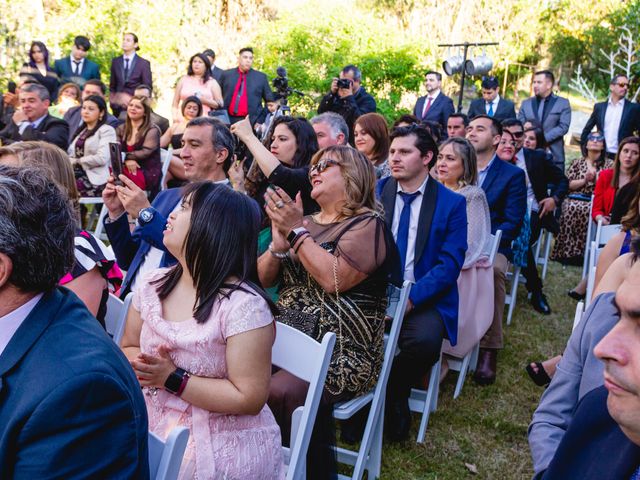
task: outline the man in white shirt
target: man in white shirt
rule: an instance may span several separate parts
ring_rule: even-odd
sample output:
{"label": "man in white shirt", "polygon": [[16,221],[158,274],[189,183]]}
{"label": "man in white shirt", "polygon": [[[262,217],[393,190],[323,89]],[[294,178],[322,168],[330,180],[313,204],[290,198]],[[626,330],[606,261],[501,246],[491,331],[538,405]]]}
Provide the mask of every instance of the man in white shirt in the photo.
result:
{"label": "man in white shirt", "polygon": [[499,94],[499,83],[496,77],[491,76],[489,77],[484,77],[482,81],[481,88],[482,98],[471,101],[468,115],[471,120],[478,115],[486,115],[500,121],[507,119],[516,119],[514,103],[511,101],[501,97]]}
{"label": "man in white shirt", "polygon": [[423,122],[431,121],[440,124],[442,131],[446,130],[448,117],[455,111],[452,99],[441,92],[442,78],[442,74],[434,71],[429,71],[425,73],[425,79],[424,83],[427,91],[427,95],[420,97],[417,101],[413,111],[414,115]]}

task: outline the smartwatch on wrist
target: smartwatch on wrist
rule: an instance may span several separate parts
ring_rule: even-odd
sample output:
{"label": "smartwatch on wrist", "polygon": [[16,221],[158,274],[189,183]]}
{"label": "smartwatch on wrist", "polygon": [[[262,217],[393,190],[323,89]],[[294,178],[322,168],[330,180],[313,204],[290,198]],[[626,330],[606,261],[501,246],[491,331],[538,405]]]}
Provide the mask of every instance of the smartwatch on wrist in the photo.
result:
{"label": "smartwatch on wrist", "polygon": [[154,217],[156,212],[155,211],[152,207],[146,207],[148,208],[141,209],[138,214],[138,223],[140,226],[144,226],[152,221]]}
{"label": "smartwatch on wrist", "polygon": [[185,387],[187,382],[190,377],[190,374],[184,370],[180,368],[176,368],[176,370],[170,374],[165,382],[164,386],[165,390],[174,395],[179,396],[181,395]]}
{"label": "smartwatch on wrist", "polygon": [[308,233],[309,233],[307,229],[303,227],[299,227],[292,229],[289,233],[286,240],[288,241],[291,248],[293,248],[296,243],[303,234]]}

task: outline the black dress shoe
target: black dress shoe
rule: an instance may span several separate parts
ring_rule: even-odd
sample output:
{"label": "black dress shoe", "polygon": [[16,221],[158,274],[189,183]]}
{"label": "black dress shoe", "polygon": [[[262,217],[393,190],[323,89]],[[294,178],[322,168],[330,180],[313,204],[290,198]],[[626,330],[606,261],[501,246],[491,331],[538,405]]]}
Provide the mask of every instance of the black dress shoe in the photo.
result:
{"label": "black dress shoe", "polygon": [[571,297],[571,298],[575,300],[580,301],[584,300],[586,298],[586,294],[581,294],[577,292],[574,290],[569,290],[568,292],[567,290],[567,295]]}
{"label": "black dress shoe", "polygon": [[482,348],[479,350],[478,363],[473,378],[476,383],[483,386],[489,385],[494,383],[496,378],[497,362],[497,350],[495,349]]}
{"label": "black dress shoe", "polygon": [[408,399],[392,401],[385,410],[385,422],[384,433],[388,440],[392,442],[402,442],[407,440],[409,436],[409,432],[411,424],[411,414],[408,403]]}
{"label": "black dress shoe", "polygon": [[540,291],[538,292],[532,292],[530,302],[534,309],[540,313],[547,315],[551,314],[551,310],[549,306],[545,295]]}

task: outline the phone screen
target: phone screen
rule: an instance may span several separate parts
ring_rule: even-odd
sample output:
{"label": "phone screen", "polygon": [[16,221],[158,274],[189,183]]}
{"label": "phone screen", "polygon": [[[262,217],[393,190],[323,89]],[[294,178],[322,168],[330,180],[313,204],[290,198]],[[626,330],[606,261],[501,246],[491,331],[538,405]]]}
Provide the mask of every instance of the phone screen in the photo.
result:
{"label": "phone screen", "polygon": [[118,143],[109,143],[110,156],[111,162],[111,171],[117,185],[121,185],[122,183],[119,179],[119,175],[123,173],[123,168],[121,150],[121,145]]}

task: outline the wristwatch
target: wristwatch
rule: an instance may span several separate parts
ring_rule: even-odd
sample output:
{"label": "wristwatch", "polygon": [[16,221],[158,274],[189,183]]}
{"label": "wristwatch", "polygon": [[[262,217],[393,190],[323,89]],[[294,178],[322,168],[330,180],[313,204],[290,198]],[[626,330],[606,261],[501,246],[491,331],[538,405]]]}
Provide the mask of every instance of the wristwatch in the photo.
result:
{"label": "wristwatch", "polygon": [[155,210],[151,207],[146,207],[148,208],[141,209],[138,214],[138,225],[143,226],[149,223],[153,220],[155,214]]}
{"label": "wristwatch", "polygon": [[165,390],[174,395],[179,396],[181,395],[185,387],[187,382],[190,377],[190,374],[184,370],[180,368],[176,368],[176,370],[170,374],[165,382],[164,386]]}
{"label": "wristwatch", "polygon": [[288,233],[287,240],[289,243],[291,248],[293,248],[297,241],[303,234],[308,233],[307,229],[303,227],[298,227],[293,229]]}

